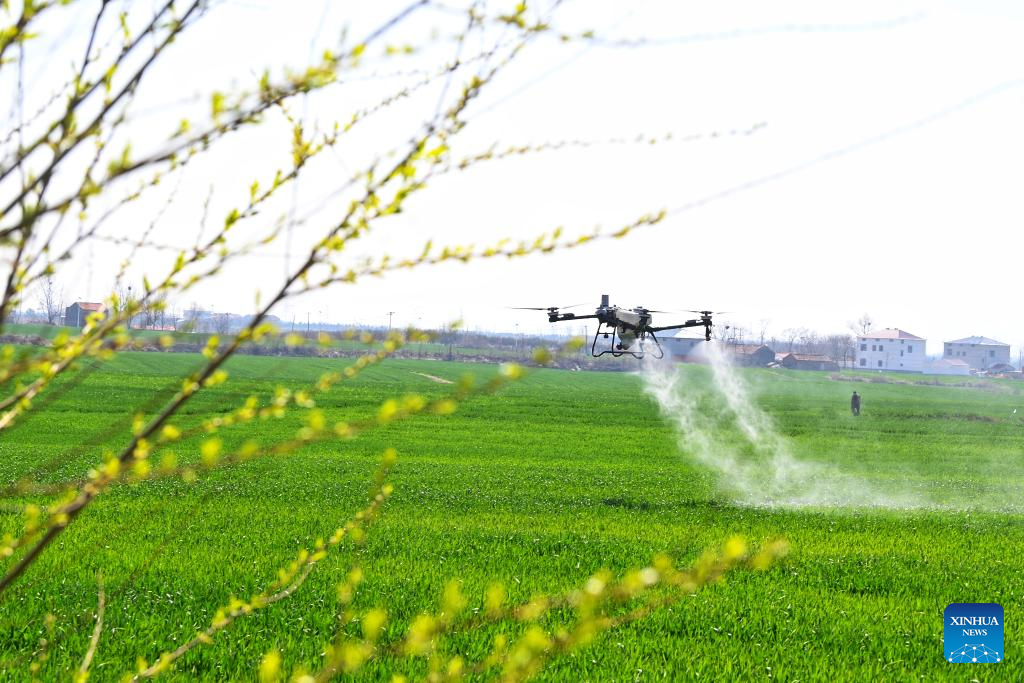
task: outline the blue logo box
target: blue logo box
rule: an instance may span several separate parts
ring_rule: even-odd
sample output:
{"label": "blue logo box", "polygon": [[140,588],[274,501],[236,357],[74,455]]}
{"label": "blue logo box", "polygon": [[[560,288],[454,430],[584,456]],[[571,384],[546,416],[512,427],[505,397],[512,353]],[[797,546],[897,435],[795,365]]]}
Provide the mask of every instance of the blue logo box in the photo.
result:
{"label": "blue logo box", "polygon": [[947,606],[944,612],[944,656],[947,661],[953,663],[997,663],[1002,661],[1004,656],[1004,611],[1002,606],[996,603],[952,603]]}

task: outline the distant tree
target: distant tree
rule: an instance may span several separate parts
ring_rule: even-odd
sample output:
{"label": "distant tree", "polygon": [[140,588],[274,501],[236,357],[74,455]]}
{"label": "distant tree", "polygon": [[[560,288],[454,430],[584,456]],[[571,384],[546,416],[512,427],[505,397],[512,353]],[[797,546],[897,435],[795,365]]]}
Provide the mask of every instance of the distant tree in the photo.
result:
{"label": "distant tree", "polygon": [[866,311],[862,316],[855,321],[851,322],[849,326],[856,336],[863,336],[873,329],[874,325],[874,321]]}
{"label": "distant tree", "polygon": [[58,287],[54,282],[52,278],[48,277],[43,281],[39,296],[39,302],[40,308],[43,312],[46,324],[51,325],[56,325],[60,323],[65,311],[63,287]]}
{"label": "distant tree", "polygon": [[799,328],[798,342],[801,352],[812,354],[820,354],[822,350],[821,340],[817,332],[805,327]]}
{"label": "distant tree", "polygon": [[158,294],[153,296],[144,298],[139,303],[139,319],[142,326],[148,329],[162,327],[167,306],[166,298],[166,294]]}
{"label": "distant tree", "polygon": [[782,331],[782,338],[785,343],[787,352],[793,352],[797,349],[794,348],[797,341],[803,334],[805,328],[787,328]]}
{"label": "distant tree", "polygon": [[849,334],[838,333],[824,336],[825,353],[830,359],[834,361],[842,367],[847,366],[854,355],[854,344],[855,340],[853,336]]}
{"label": "distant tree", "polygon": [[115,284],[114,291],[107,304],[108,313],[112,314],[115,319],[123,319],[126,325],[131,329],[133,321],[137,315],[142,314],[149,303],[148,299],[139,300],[138,289],[118,279]]}
{"label": "distant tree", "polygon": [[212,319],[211,322],[213,329],[213,331],[220,335],[224,335],[228,334],[231,328],[231,319],[230,314],[225,312],[220,314],[211,314]]}
{"label": "distant tree", "polygon": [[723,321],[720,323],[716,323],[712,329],[712,338],[726,344],[736,344],[742,341],[745,329],[731,321]]}
{"label": "distant tree", "polygon": [[462,321],[454,321],[450,323],[447,323],[442,327],[438,341],[447,347],[446,356],[447,360],[454,360],[454,348],[460,344],[464,335]]}

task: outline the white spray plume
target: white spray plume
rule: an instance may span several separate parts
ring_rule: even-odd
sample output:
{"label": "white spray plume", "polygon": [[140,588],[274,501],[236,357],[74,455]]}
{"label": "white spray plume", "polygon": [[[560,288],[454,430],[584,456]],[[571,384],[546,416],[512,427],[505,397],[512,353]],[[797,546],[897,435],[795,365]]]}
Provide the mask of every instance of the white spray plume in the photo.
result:
{"label": "white spray plume", "polygon": [[794,454],[787,439],[780,435],[771,418],[755,404],[746,385],[717,343],[703,344],[711,372],[711,383],[697,380],[669,360],[644,360],[641,373],[646,392],[656,400],[663,415],[673,423],[679,434],[681,449],[713,472],[720,486],[740,504],[760,506],[802,507],[806,506],[881,507],[911,508],[927,504],[912,496],[879,491],[862,478],[845,474],[828,465],[802,460]]}

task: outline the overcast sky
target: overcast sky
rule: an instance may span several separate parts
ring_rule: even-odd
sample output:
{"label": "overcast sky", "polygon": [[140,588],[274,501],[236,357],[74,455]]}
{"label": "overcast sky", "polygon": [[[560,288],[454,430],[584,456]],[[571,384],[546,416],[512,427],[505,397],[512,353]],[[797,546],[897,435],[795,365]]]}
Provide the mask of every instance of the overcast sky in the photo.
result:
{"label": "overcast sky", "polygon": [[[501,145],[673,135],[659,144],[608,144],[529,155],[438,178],[375,236],[351,248],[350,258],[387,251],[398,256],[417,254],[424,241],[484,244],[504,236],[530,237],[561,224],[568,234],[624,224],[647,212],[669,209],[667,220],[618,240],[524,261],[450,264],[312,295],[276,311],[280,317],[382,325],[393,310],[395,324],[437,325],[460,316],[470,328],[548,332],[544,316],[506,307],[597,303],[602,292],[624,307],[728,309],[730,321],[755,329],[766,319],[770,335],[795,326],[837,332],[867,311],[880,326],[899,327],[929,340],[929,352],[939,351],[942,340],[980,334],[1018,345],[1024,341],[1024,319],[1020,317],[1024,167],[1024,11],[1011,1],[881,2],[577,2],[566,2],[552,18],[559,31],[593,30],[610,40],[645,38],[640,47],[539,38],[466,112],[470,125],[451,146],[454,157]],[[346,25],[352,38],[363,34],[405,3],[247,0],[221,3],[179,42],[134,106],[133,135],[165,134],[184,113],[202,111],[212,89],[251,84],[263,68],[302,64],[337,42]],[[310,215],[309,223],[196,293],[194,301],[217,311],[250,312],[256,288],[267,294],[296,262],[305,238],[340,214],[339,202],[323,201],[372,155],[401,146],[437,107],[440,84],[386,113],[328,156],[289,195],[278,211]],[[287,157],[288,132],[270,125],[239,138],[184,175],[155,235],[187,244],[195,235],[202,204],[211,190],[214,213],[238,205],[254,178],[268,180]],[[324,128],[415,78],[389,75],[434,67],[453,57],[456,46],[440,38],[463,25],[458,13],[430,8],[419,11],[388,42],[428,45],[414,55],[389,59],[370,49],[360,81],[293,103],[293,113]],[[123,251],[98,245],[62,273],[71,299],[97,299],[108,293]],[[131,234],[160,208],[155,200],[125,213],[107,232]],[[165,255],[144,252],[132,260],[131,278],[159,269]],[[41,64],[29,98],[46,99],[53,56]],[[80,35],[86,28],[70,9],[66,36]],[[490,2],[489,11],[515,4]]]}

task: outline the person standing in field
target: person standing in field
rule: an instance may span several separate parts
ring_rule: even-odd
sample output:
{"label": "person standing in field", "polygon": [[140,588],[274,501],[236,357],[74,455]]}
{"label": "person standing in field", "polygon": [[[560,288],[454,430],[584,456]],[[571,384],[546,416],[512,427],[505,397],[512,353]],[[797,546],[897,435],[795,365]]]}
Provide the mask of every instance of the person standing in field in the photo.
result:
{"label": "person standing in field", "polygon": [[851,398],[851,411],[854,416],[859,416],[861,403],[861,398],[856,391],[854,391]]}

